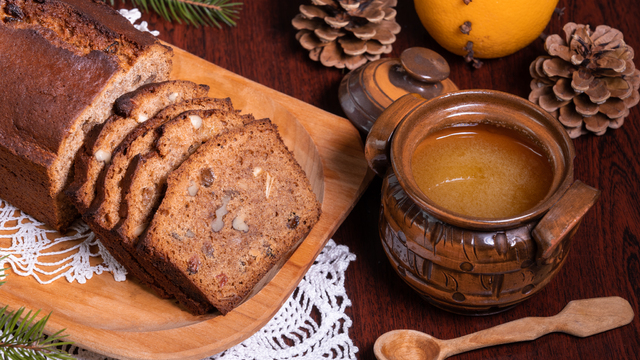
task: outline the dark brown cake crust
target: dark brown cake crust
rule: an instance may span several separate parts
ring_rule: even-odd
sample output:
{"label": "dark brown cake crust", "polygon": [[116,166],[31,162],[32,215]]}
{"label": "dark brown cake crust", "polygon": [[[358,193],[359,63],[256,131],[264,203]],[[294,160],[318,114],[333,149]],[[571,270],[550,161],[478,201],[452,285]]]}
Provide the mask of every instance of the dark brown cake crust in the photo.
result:
{"label": "dark brown cake crust", "polygon": [[[15,64],[20,64],[20,69],[13,72],[12,76],[0,76],[0,85],[4,92],[12,91],[16,95],[0,103],[0,126],[2,145],[6,147],[16,149],[17,154],[45,166],[50,165],[52,155],[58,152],[59,146],[78,116],[103,89],[109,79],[119,68],[113,58],[102,52],[93,52],[85,57],[78,56],[68,51],[54,47],[33,30],[15,29],[4,26],[0,27],[0,68],[5,69],[15,68]],[[32,156],[33,148],[40,148],[47,156],[47,161],[39,157]],[[76,64],[77,68],[69,67],[70,62]],[[54,63],[49,59],[58,59]],[[78,88],[84,90],[79,93]]]}
{"label": "dark brown cake crust", "polygon": [[[134,90],[119,97],[114,104],[114,112],[121,117],[137,117],[141,111],[145,113],[150,118],[165,107],[171,104],[194,98],[201,98],[206,97],[209,91],[209,85],[197,84],[190,81],[182,80],[169,80],[162,82],[145,84]],[[164,97],[172,93],[176,93],[176,97],[168,102],[164,101]],[[153,108],[154,114],[148,114],[144,106]]]}

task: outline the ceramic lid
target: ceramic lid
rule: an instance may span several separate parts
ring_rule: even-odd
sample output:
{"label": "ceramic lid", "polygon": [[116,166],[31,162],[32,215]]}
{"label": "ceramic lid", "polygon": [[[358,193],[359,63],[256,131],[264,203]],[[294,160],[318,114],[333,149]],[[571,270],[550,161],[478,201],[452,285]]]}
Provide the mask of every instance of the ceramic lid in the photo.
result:
{"label": "ceramic lid", "polygon": [[441,55],[429,49],[418,47],[405,49],[399,58],[391,58],[381,59],[364,65],[348,73],[342,80],[339,91],[339,96],[342,108],[349,119],[361,132],[367,133],[381,112],[397,99],[408,93],[417,93],[426,99],[430,99],[439,95],[458,89],[448,78],[450,70],[448,63]]}

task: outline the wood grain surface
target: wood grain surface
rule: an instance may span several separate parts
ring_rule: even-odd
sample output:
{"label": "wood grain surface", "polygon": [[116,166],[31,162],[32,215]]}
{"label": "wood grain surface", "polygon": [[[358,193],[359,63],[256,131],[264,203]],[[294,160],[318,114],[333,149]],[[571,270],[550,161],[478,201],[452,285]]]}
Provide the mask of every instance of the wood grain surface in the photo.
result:
{"label": "wood grain surface", "polygon": [[[593,210],[588,212],[574,239],[566,265],[549,285],[534,297],[507,312],[482,318],[466,317],[446,313],[427,304],[394,273],[380,245],[377,229],[381,181],[376,178],[334,237],[337,243],[348,245],[358,258],[349,267],[346,274],[347,293],[353,304],[347,311],[353,322],[349,334],[358,348],[359,359],[374,359],[373,344],[377,337],[390,330],[406,328],[425,332],[441,339],[453,338],[526,316],[548,316],[557,313],[571,300],[607,296],[619,296],[628,299],[637,315],[640,293],[640,204],[640,107],[633,108],[623,127],[599,137],[588,135],[576,139],[575,178],[603,191]],[[161,31],[160,38],[233,72],[337,115],[344,116],[338,100],[338,88],[345,71],[324,66],[309,59],[308,54],[295,39],[295,31],[290,24],[300,4],[310,4],[310,0],[281,1],[275,0],[245,0],[237,28],[195,28],[167,22],[155,15],[143,15],[151,28]],[[481,69],[473,69],[460,58],[447,52],[431,38],[421,25],[410,0],[400,0],[396,8],[398,22],[402,28],[390,56],[397,56],[407,47],[424,46],[441,53],[451,65],[451,78],[460,89],[483,88],[499,90],[527,97],[529,92],[529,65],[536,57],[545,53],[542,40],[537,40],[525,49],[504,58],[485,61]],[[640,318],[636,316],[630,325],[584,339],[562,334],[552,334],[536,341],[488,348],[459,355],[454,359],[596,359],[600,358],[637,359],[640,352]],[[564,8],[564,15],[553,17],[545,32],[549,34],[560,33],[563,25],[570,21],[596,26],[606,24],[623,31],[626,41],[636,52],[635,64],[640,67],[640,7],[636,0],[560,0],[558,7]]]}

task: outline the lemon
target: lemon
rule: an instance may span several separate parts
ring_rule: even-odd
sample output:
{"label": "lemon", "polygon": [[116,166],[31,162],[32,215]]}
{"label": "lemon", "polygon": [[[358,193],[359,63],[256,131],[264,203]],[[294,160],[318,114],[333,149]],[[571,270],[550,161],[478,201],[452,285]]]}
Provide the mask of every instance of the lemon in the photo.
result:
{"label": "lemon", "polygon": [[[513,53],[525,47],[540,35],[548,23],[559,0],[473,0],[467,5],[464,0],[413,0],[418,15],[423,25],[432,37],[443,47],[453,53],[460,55],[467,55],[465,47],[469,41],[473,42],[474,58],[493,58],[502,57]],[[468,34],[464,34],[460,27],[466,22],[471,22],[471,29]]]}

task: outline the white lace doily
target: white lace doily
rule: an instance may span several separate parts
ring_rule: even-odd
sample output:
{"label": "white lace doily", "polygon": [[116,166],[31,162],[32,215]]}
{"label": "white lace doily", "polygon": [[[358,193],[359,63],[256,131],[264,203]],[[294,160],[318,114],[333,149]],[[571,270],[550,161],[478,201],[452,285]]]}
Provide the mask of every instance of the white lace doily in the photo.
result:
{"label": "white lace doily", "polygon": [[116,281],[124,281],[126,277],[126,269],[117,262],[113,258],[90,230],[87,225],[80,221],[75,222],[70,228],[68,235],[62,236],[56,231],[47,227],[42,223],[21,212],[15,207],[0,199],[0,258],[7,256],[6,260],[0,261],[0,268],[4,267],[7,262],[15,274],[22,276],[31,276],[42,284],[48,284],[63,277],[70,282],[84,283],[95,274],[100,274],[106,271],[112,273]]}
{"label": "white lace doily", "polygon": [[[325,247],[291,296],[271,321],[251,337],[240,344],[210,358],[216,360],[254,360],[271,359],[275,360],[296,359],[308,360],[343,359],[354,359],[358,349],[349,338],[348,331],[352,324],[351,320],[344,312],[351,304],[344,287],[344,274],[350,262],[356,259],[345,245],[338,245],[330,239]],[[72,225],[67,235],[63,236],[0,199],[0,258],[7,257],[0,262],[0,268],[10,266],[14,274],[21,276],[31,276],[44,286],[63,277],[69,282],[85,283],[95,274],[110,272],[118,282],[126,280],[126,269],[111,256],[85,223],[78,221]],[[142,17],[138,9],[118,11],[139,30],[149,32],[155,36],[159,35],[159,31],[150,31],[146,22],[134,23]],[[108,359],[102,355],[72,346],[67,351],[81,360]]]}

